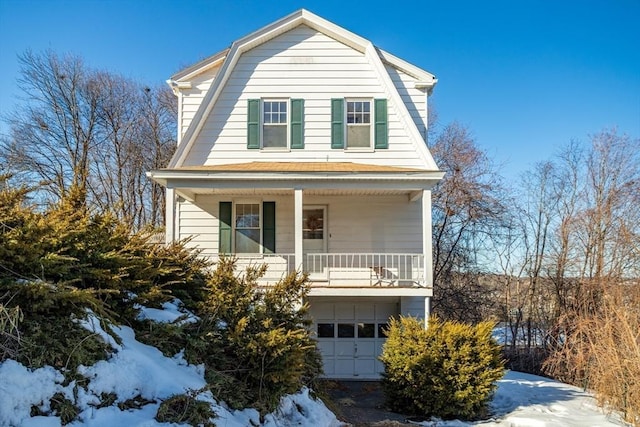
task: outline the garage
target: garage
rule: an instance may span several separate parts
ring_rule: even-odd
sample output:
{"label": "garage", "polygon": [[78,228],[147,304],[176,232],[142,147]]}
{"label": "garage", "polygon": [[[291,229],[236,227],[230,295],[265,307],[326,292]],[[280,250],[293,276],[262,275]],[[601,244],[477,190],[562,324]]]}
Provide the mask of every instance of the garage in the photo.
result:
{"label": "garage", "polygon": [[378,379],[384,370],[383,365],[378,359],[385,341],[385,331],[390,317],[399,314],[399,299],[383,299],[365,298],[361,299],[345,298],[338,300],[331,300],[316,298],[310,298],[310,313],[313,320],[313,328],[323,360],[325,377],[339,379]]}

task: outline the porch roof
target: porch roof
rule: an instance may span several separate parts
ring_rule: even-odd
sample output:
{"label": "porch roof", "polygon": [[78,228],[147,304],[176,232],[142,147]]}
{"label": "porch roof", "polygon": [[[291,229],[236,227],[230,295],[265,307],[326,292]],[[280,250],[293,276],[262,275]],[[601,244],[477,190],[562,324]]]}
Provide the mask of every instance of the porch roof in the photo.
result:
{"label": "porch roof", "polygon": [[196,194],[222,194],[250,192],[290,192],[297,187],[311,192],[328,191],[332,194],[361,194],[393,194],[402,193],[409,194],[411,199],[415,200],[421,191],[431,189],[443,176],[444,172],[382,165],[345,162],[251,162],[247,163],[213,165],[189,166],[156,170],[146,173],[150,178],[168,188],[176,189],[179,193],[188,199],[194,198]]}
{"label": "porch roof", "polygon": [[199,171],[222,172],[327,172],[342,172],[361,173],[365,172],[388,173],[404,173],[427,172],[422,169],[398,167],[384,165],[366,164],[347,162],[250,162],[245,163],[214,165],[190,166],[186,166],[170,169],[163,169],[163,171]]}

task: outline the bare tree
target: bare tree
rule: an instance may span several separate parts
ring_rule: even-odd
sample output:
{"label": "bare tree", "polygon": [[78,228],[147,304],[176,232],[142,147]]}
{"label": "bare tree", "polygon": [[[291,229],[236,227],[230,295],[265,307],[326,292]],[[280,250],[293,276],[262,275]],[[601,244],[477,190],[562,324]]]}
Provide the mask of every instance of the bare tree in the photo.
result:
{"label": "bare tree", "polygon": [[85,197],[85,205],[103,210],[110,210],[133,228],[139,228],[147,224],[160,225],[164,219],[164,193],[146,178],[145,171],[166,165],[175,147],[176,107],[175,97],[168,96],[169,88],[150,88],[130,79],[110,72],[93,70],[83,64],[80,58],[72,56],[61,57],[50,51],[39,55],[29,51],[19,58],[22,68],[21,87],[25,94],[24,105],[10,116],[11,134],[0,144],[0,160],[29,183],[43,183],[41,195],[46,202],[64,198],[71,188],[77,188]]}
{"label": "bare tree", "polygon": [[436,161],[446,174],[433,193],[434,290],[433,311],[441,317],[467,321],[479,321],[486,316],[486,310],[494,304],[495,298],[491,290],[481,283],[478,274],[481,270],[481,262],[476,255],[490,246],[493,239],[499,235],[504,224],[505,206],[500,178],[485,153],[478,148],[468,129],[455,122],[444,128],[430,148]]}
{"label": "bare tree", "polygon": [[97,100],[96,86],[87,74],[82,60],[72,56],[59,57],[49,50],[41,56],[28,51],[19,57],[23,75],[18,82],[25,95],[28,102],[10,117],[11,136],[3,145],[4,156],[8,164],[15,167],[21,172],[30,176],[33,181],[40,180],[52,198],[64,197],[68,189],[74,186],[86,193],[89,174],[89,153],[96,144]]}

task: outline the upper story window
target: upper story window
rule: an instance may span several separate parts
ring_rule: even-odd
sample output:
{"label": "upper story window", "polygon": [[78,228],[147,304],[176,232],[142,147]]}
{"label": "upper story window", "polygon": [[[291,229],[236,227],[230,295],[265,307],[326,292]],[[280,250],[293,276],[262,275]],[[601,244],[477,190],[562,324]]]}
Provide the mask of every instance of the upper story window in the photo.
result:
{"label": "upper story window", "polygon": [[288,148],[288,120],[287,107],[288,101],[284,100],[264,100],[262,104],[262,148]]}
{"label": "upper story window", "polygon": [[338,149],[384,149],[388,148],[387,99],[351,99],[337,98],[331,100],[331,148]]}
{"label": "upper story window", "polygon": [[300,99],[249,99],[247,113],[247,149],[299,149],[304,148],[304,100]]}
{"label": "upper story window", "polygon": [[371,147],[371,101],[368,100],[364,101],[360,100],[356,101],[351,101],[347,100],[346,104],[347,108],[346,115],[346,148],[366,148]]}

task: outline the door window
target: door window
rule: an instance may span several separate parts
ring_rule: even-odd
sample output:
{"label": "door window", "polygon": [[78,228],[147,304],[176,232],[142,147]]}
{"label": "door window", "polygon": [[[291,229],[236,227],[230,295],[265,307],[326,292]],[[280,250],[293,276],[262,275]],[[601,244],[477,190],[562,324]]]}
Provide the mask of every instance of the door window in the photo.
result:
{"label": "door window", "polygon": [[314,208],[312,209],[304,209],[303,214],[303,238],[307,240],[320,240],[324,238],[324,210],[321,208]]}

